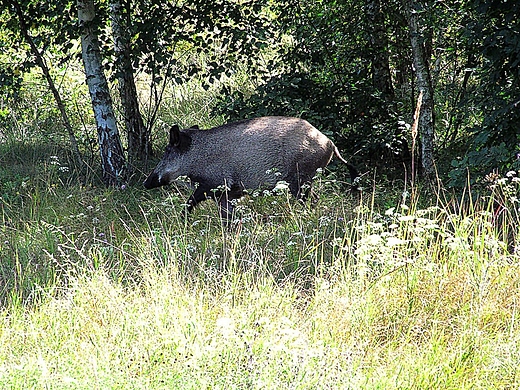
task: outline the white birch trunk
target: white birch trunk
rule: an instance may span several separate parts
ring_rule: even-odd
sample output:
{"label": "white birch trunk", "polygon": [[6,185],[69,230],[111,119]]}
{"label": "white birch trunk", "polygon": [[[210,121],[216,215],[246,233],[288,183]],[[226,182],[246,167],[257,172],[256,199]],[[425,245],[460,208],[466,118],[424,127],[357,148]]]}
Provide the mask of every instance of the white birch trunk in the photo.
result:
{"label": "white birch trunk", "polygon": [[128,141],[128,156],[130,164],[135,160],[146,160],[151,154],[150,135],[148,129],[144,126],[139,107],[133,69],[130,56],[130,42],[128,28],[128,20],[125,20],[122,7],[120,0],[110,0],[110,16],[112,24],[112,35],[114,42],[114,48],[116,59],[116,71],[119,91]]}
{"label": "white birch trunk", "polygon": [[424,37],[421,33],[420,16],[418,12],[420,5],[416,0],[405,0],[410,32],[410,38],[413,60],[415,70],[417,90],[423,94],[418,124],[418,129],[421,145],[421,164],[424,176],[429,179],[433,179],[435,175],[435,169],[433,153],[434,151],[434,120],[433,109],[434,105],[433,98],[433,90],[430,77],[429,66],[424,45]]}
{"label": "white birch trunk", "polygon": [[96,28],[94,24],[95,9],[93,0],[77,0],[79,25],[81,30],[82,55],[85,71],[87,84],[89,89],[97,128],[104,182],[108,185],[119,185],[123,182],[125,174],[125,160],[113,108],[107,81],[103,71]]}

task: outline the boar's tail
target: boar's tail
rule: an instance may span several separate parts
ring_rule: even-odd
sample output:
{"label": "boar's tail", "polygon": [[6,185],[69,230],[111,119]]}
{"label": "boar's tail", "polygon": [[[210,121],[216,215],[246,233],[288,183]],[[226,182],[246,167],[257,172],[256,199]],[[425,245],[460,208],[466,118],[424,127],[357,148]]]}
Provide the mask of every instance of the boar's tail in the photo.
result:
{"label": "boar's tail", "polygon": [[358,191],[360,190],[358,181],[359,175],[359,173],[355,167],[344,159],[341,155],[337,147],[334,144],[334,152],[337,158],[346,164],[348,170],[351,178],[352,188],[353,191]]}

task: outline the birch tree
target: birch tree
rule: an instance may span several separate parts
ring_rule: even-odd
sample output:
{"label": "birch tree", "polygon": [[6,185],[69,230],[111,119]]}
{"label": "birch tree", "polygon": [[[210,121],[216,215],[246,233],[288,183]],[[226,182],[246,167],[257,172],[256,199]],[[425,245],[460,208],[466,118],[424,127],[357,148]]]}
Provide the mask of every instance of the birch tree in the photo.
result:
{"label": "birch tree", "polygon": [[103,71],[95,20],[95,9],[93,0],[77,0],[79,25],[81,30],[82,57],[85,69],[86,79],[90,94],[96,123],[103,175],[103,179],[106,185],[120,185],[125,178],[125,160],[113,108],[112,100],[110,94],[107,81]]}
{"label": "birch tree", "polygon": [[114,41],[115,63],[118,86],[125,124],[128,143],[128,158],[130,163],[136,160],[146,160],[151,153],[150,132],[144,125],[141,113],[140,113],[136,87],[134,79],[134,73],[131,58],[131,52],[129,32],[130,26],[130,17],[129,10],[123,8],[120,0],[110,0],[110,14],[112,29],[112,36]]}
{"label": "birch tree", "polygon": [[433,153],[434,151],[434,138],[433,89],[430,76],[429,62],[426,54],[424,30],[422,27],[421,13],[423,9],[421,2],[413,0],[404,0],[405,8],[408,20],[411,47],[417,88],[420,94],[422,91],[422,102],[420,109],[418,123],[418,129],[421,147],[421,165],[423,174],[427,178],[432,179],[435,174],[435,169]]}

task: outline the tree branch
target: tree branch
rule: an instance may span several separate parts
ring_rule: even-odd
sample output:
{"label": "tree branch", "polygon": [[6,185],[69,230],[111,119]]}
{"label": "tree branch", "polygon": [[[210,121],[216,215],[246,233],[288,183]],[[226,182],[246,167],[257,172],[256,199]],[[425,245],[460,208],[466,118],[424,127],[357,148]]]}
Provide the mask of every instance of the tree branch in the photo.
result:
{"label": "tree branch", "polygon": [[73,129],[68,117],[65,106],[50,74],[49,69],[42,54],[37,47],[29,33],[29,29],[23,12],[19,3],[15,0],[6,0],[10,5],[14,7],[20,26],[20,31],[25,40],[29,45],[34,56],[35,56],[37,65],[40,67],[52,93],[61,114],[63,123],[68,133],[72,149],[73,154],[78,164],[79,168],[83,168],[84,164]]}

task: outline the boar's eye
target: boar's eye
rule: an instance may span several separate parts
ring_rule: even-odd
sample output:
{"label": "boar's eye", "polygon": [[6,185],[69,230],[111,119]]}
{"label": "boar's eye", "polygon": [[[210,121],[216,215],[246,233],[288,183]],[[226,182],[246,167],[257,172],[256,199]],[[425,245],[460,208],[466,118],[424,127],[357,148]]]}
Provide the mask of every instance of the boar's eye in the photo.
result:
{"label": "boar's eye", "polygon": [[165,150],[165,157],[169,155],[177,152],[177,147],[171,145],[167,145],[166,149]]}

